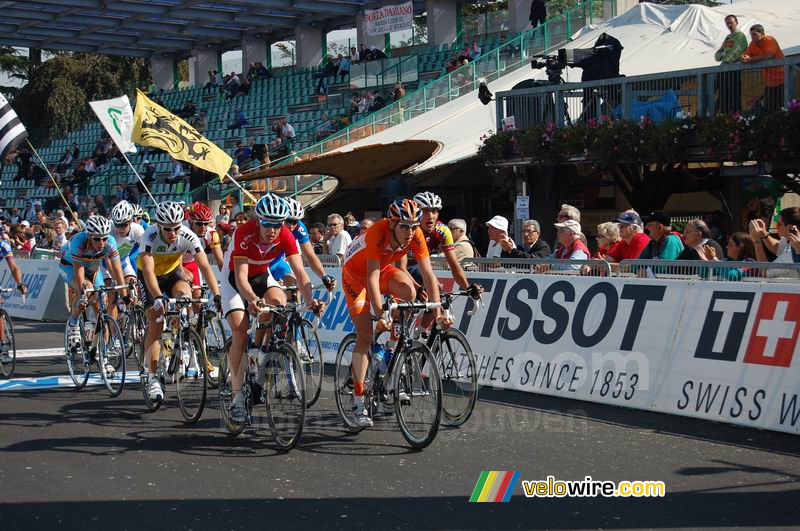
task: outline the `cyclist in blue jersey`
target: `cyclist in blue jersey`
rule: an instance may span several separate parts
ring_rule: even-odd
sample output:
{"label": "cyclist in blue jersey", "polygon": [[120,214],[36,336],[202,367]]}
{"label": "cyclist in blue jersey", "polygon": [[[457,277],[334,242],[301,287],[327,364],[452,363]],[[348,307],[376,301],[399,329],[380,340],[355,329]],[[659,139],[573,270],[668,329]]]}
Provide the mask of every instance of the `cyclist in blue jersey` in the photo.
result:
{"label": "cyclist in blue jersey", "polygon": [[145,230],[149,229],[150,218],[146,211],[139,205],[133,205],[134,213],[133,221],[137,223]]}
{"label": "cyclist in blue jersey", "polygon": [[[292,198],[281,198],[288,205],[289,215],[284,224],[290,229],[296,240],[301,253],[306,259],[310,267],[320,278],[327,289],[331,291],[336,287],[335,277],[326,274],[325,270],[313,249],[307,229],[302,220],[304,216],[304,207],[300,202]],[[270,263],[270,272],[276,280],[281,281],[285,278],[294,282],[290,267],[286,260],[285,252],[281,254]]]}
{"label": "cyclist in blue jersey", "polygon": [[[20,294],[25,295],[28,291],[28,287],[22,280],[22,274],[14,258],[12,248],[7,240],[0,239],[0,262],[5,259],[7,263],[13,279]],[[4,348],[0,355],[3,363],[10,363],[12,359],[8,351]],[[0,319],[0,341],[5,341],[4,321]],[[3,232],[3,225],[0,223],[0,237]]]}
{"label": "cyclist in blue jersey", "polygon": [[[119,285],[124,284],[124,278],[116,242],[111,235],[112,224],[110,220],[101,216],[93,215],[86,220],[84,231],[76,235],[70,240],[69,245],[62,251],[61,264],[61,272],[66,284],[75,292],[75,302],[71,307],[67,330],[67,340],[70,345],[80,342],[80,331],[78,327],[78,321],[82,309],[78,301],[85,290],[103,286],[103,275],[101,271],[101,264],[104,260],[114,281]],[[121,295],[127,299],[127,290],[123,290]]]}

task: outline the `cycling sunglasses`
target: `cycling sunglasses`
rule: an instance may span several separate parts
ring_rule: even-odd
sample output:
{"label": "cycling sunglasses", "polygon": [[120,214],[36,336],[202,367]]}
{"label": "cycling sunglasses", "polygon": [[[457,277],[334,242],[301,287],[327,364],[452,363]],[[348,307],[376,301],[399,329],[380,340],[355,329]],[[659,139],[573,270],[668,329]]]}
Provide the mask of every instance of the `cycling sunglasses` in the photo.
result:
{"label": "cycling sunglasses", "polygon": [[276,229],[280,228],[283,224],[283,221],[271,222],[273,221],[264,220],[260,220],[259,222],[261,226],[267,228]]}
{"label": "cycling sunglasses", "polygon": [[403,230],[412,231],[416,230],[420,225],[419,223],[415,223],[411,224],[407,223],[398,223],[399,228]]}
{"label": "cycling sunglasses", "polygon": [[92,236],[92,240],[96,242],[105,242],[108,240],[108,236]]}
{"label": "cycling sunglasses", "polygon": [[130,224],[130,222],[126,222],[122,223],[114,223],[115,227],[119,228],[123,228],[129,226]]}
{"label": "cycling sunglasses", "polygon": [[195,225],[202,226],[206,226],[210,225],[210,222],[206,221],[193,221],[191,222]]}
{"label": "cycling sunglasses", "polygon": [[181,225],[176,225],[178,226],[173,226],[169,227],[165,226],[160,226],[160,227],[164,232],[169,233],[178,232],[180,229]]}

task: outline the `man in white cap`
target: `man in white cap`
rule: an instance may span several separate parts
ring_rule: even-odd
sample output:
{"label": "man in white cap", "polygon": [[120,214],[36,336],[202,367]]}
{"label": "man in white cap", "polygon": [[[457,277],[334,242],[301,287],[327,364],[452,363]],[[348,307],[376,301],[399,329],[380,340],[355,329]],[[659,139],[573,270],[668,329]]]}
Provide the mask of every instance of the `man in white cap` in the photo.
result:
{"label": "man in white cap", "polygon": [[500,258],[502,251],[502,247],[500,243],[503,239],[508,238],[508,227],[509,223],[506,217],[497,215],[490,219],[486,224],[489,240],[486,257],[491,258]]}
{"label": "man in white cap", "polygon": [[[552,255],[548,258],[562,260],[588,260],[591,254],[587,246],[581,240],[582,229],[580,223],[572,219],[568,219],[562,222],[554,224],[558,232],[558,244],[556,249]],[[567,266],[579,270],[581,266]]]}

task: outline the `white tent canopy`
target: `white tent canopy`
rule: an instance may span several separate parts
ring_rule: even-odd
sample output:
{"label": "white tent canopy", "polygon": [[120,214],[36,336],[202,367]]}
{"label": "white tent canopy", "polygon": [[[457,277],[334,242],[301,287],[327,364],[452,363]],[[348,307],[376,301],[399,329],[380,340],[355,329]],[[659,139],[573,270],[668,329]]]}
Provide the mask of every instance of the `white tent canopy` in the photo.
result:
{"label": "white tent canopy", "polygon": [[[588,48],[604,32],[620,40],[624,47],[619,72],[628,76],[704,67],[716,65],[714,54],[728,33],[723,20],[727,14],[737,14],[740,29],[747,35],[750,25],[761,23],[767,34],[775,37],[786,55],[800,54],[800,3],[796,0],[749,0],[711,8],[696,5],[670,6],[642,3],[608,22],[581,29],[566,48]],[[482,142],[481,138],[495,130],[495,105],[483,106],[474,91],[411,120],[341,148],[345,151],[377,143],[389,143],[412,139],[439,141],[444,147],[440,152],[413,170],[418,173],[474,156]],[[509,90],[518,83],[531,77],[544,78],[544,71],[533,72],[526,66],[491,83],[489,87],[492,92]],[[567,69],[565,76],[566,81],[580,81],[580,69]]]}

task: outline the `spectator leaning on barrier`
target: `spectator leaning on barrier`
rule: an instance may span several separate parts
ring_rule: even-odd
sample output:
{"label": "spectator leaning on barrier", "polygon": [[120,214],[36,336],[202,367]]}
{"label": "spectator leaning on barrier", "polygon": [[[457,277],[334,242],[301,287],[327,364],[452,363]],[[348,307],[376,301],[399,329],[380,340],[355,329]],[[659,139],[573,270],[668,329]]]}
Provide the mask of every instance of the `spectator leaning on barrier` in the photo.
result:
{"label": "spectator leaning on barrier", "polygon": [[630,210],[622,213],[613,221],[619,225],[619,234],[622,239],[612,249],[611,247],[603,258],[609,262],[617,263],[627,259],[638,259],[645,247],[649,244],[650,240],[643,232],[644,228],[641,218],[635,211]]}
{"label": "spectator leaning on barrier", "polygon": [[619,245],[621,241],[619,226],[616,222],[606,222],[597,226],[597,235],[598,249],[592,256],[592,258],[603,259]]}
{"label": "spectator leaning on barrier", "polygon": [[555,259],[588,260],[590,257],[590,253],[587,247],[581,240],[582,231],[580,223],[574,220],[569,219],[562,222],[553,224],[558,231],[558,244],[555,250],[548,258]]}
{"label": "spectator leaning on barrier", "polygon": [[[726,248],[726,257],[723,261],[744,262],[755,262],[755,251],[753,242],[749,234],[745,232],[735,232],[728,237]],[[758,274],[760,271],[744,267],[746,268],[720,268],[718,275],[733,281],[738,281],[747,276],[754,276],[753,273]]]}
{"label": "spectator leaning on barrier", "polygon": [[466,234],[467,225],[465,220],[456,218],[453,218],[448,223],[448,227],[452,234],[454,242],[454,250],[456,258],[460,263],[465,258],[474,258],[476,255],[476,250],[473,243],[469,239]]}
{"label": "spectator leaning on barrier", "polygon": [[486,255],[489,258],[500,258],[502,253],[502,247],[501,243],[503,240],[508,238],[508,228],[509,222],[505,217],[497,215],[490,219],[486,224],[489,240]]}
{"label": "spectator leaning on barrier", "polygon": [[774,263],[787,263],[800,262],[800,208],[796,207],[782,209],[776,226],[779,240],[770,236],[763,220],[757,219],[752,220],[749,225],[749,234],[753,241],[757,261],[764,262],[768,261],[765,251],[765,247],[776,256]]}
{"label": "spectator leaning on barrier", "polygon": [[[559,212],[556,218],[556,222],[559,223],[569,219],[573,220],[579,223],[581,222],[581,215],[578,208],[567,204],[562,204]],[[585,235],[581,234],[580,238],[584,245],[588,247],[588,242]],[[553,248],[558,247],[558,240],[553,244]]]}
{"label": "spectator leaning on barrier", "polygon": [[334,254],[338,256],[340,260],[344,258],[347,248],[352,241],[351,235],[344,229],[344,219],[338,214],[330,214],[327,219],[330,236],[326,243],[329,254]]}
{"label": "spectator leaning on barrier", "polygon": [[651,240],[643,250],[639,258],[646,259],[676,260],[678,256],[683,250],[683,244],[679,236],[671,233],[671,218],[666,212],[660,211],[655,211],[644,218],[645,226]]}
{"label": "spectator leaning on barrier", "polygon": [[502,251],[501,258],[547,258],[551,253],[549,245],[540,238],[540,225],[538,221],[530,219],[522,222],[522,240],[519,244],[515,244],[509,237],[501,241]]}
{"label": "spectator leaning on barrier", "polygon": [[704,260],[709,261],[720,260],[723,255],[722,247],[716,242],[710,238],[711,234],[707,225],[701,219],[694,219],[687,222],[684,231],[684,250],[678,255],[677,260]]}
{"label": "spectator leaning on barrier", "polygon": [[[741,57],[741,62],[750,63],[776,59],[781,59],[785,57],[777,41],[772,36],[766,36],[764,28],[761,24],[755,24],[750,28],[751,42]],[[763,68],[765,88],[762,98],[765,110],[769,112],[779,110],[783,102],[784,74],[782,66]]]}

